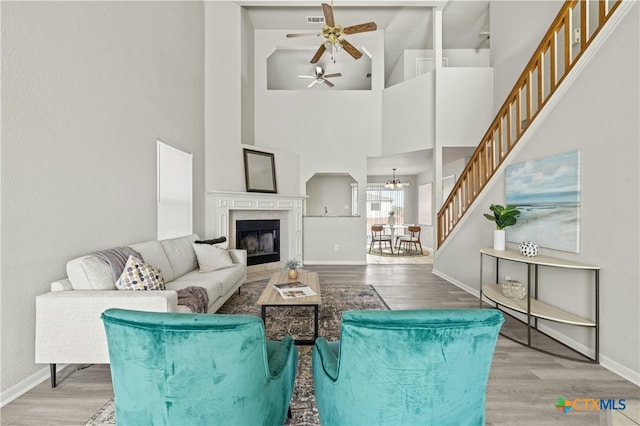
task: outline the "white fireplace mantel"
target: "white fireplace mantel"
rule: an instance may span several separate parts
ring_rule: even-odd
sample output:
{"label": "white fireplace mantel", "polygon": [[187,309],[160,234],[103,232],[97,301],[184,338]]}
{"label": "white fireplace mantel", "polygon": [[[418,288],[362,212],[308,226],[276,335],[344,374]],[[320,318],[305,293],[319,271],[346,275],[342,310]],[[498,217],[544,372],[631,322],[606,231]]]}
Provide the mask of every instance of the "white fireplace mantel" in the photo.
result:
{"label": "white fireplace mantel", "polygon": [[206,198],[206,238],[225,236],[233,247],[235,233],[231,226],[233,213],[241,211],[245,219],[254,211],[261,218],[265,217],[265,212],[272,212],[276,219],[285,214],[287,226],[285,234],[281,232],[286,239],[286,245],[281,245],[281,260],[285,261],[292,258],[302,261],[303,233],[302,221],[303,211],[303,203],[306,197],[302,195],[289,195],[240,192],[208,191]]}

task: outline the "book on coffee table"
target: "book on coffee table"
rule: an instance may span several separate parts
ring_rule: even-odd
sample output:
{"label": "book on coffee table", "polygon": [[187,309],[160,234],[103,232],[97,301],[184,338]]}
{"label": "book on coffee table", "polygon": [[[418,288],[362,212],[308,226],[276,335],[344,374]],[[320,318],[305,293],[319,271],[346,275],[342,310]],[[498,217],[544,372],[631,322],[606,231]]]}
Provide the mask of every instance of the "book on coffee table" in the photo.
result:
{"label": "book on coffee table", "polygon": [[285,299],[293,299],[303,297],[312,296],[317,295],[310,287],[303,283],[298,281],[299,282],[294,282],[278,284],[273,285],[274,289]]}

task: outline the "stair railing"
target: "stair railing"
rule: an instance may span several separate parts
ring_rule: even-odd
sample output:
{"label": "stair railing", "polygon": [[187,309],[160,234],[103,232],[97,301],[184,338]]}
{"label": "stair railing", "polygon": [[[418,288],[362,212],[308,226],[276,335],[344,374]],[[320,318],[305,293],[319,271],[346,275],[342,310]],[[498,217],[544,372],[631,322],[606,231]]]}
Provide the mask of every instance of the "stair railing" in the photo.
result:
{"label": "stair railing", "polygon": [[524,133],[582,55],[585,50],[622,1],[598,0],[597,19],[590,16],[592,2],[585,0],[567,0],[564,4],[486,132],[437,215],[437,247],[441,246],[468,209],[519,141]]}

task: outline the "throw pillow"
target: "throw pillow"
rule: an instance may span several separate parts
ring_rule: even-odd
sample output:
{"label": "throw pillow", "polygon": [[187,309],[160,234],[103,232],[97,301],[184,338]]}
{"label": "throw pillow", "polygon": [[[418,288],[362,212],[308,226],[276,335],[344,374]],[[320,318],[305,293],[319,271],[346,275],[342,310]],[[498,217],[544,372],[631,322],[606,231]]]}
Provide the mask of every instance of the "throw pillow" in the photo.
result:
{"label": "throw pillow", "polygon": [[194,244],[193,245],[201,272],[210,272],[232,266],[233,265],[233,261],[230,256],[228,250],[219,247],[215,245],[201,244]]}
{"label": "throw pillow", "polygon": [[133,256],[129,256],[122,273],[115,284],[116,288],[123,290],[164,290],[165,286],[163,277],[161,271],[157,268]]}

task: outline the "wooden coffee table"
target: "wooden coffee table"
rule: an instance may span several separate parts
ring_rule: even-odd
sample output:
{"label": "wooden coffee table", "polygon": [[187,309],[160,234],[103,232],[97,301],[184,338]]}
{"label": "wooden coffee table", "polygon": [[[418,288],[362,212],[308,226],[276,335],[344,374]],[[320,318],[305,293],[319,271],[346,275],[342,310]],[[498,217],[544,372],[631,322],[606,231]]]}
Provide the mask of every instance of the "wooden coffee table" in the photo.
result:
{"label": "wooden coffee table", "polygon": [[[305,339],[299,340],[295,340],[295,343],[301,345],[313,345],[318,335],[318,309],[321,302],[320,287],[317,273],[303,271],[299,272],[298,278],[294,280],[289,279],[286,270],[274,273],[256,303],[261,306],[261,316],[266,326],[266,307],[273,307],[294,306],[299,307],[314,307],[314,336],[312,340]],[[310,287],[316,294],[315,296],[310,296],[293,299],[284,299],[273,287],[272,285],[299,281]]]}

